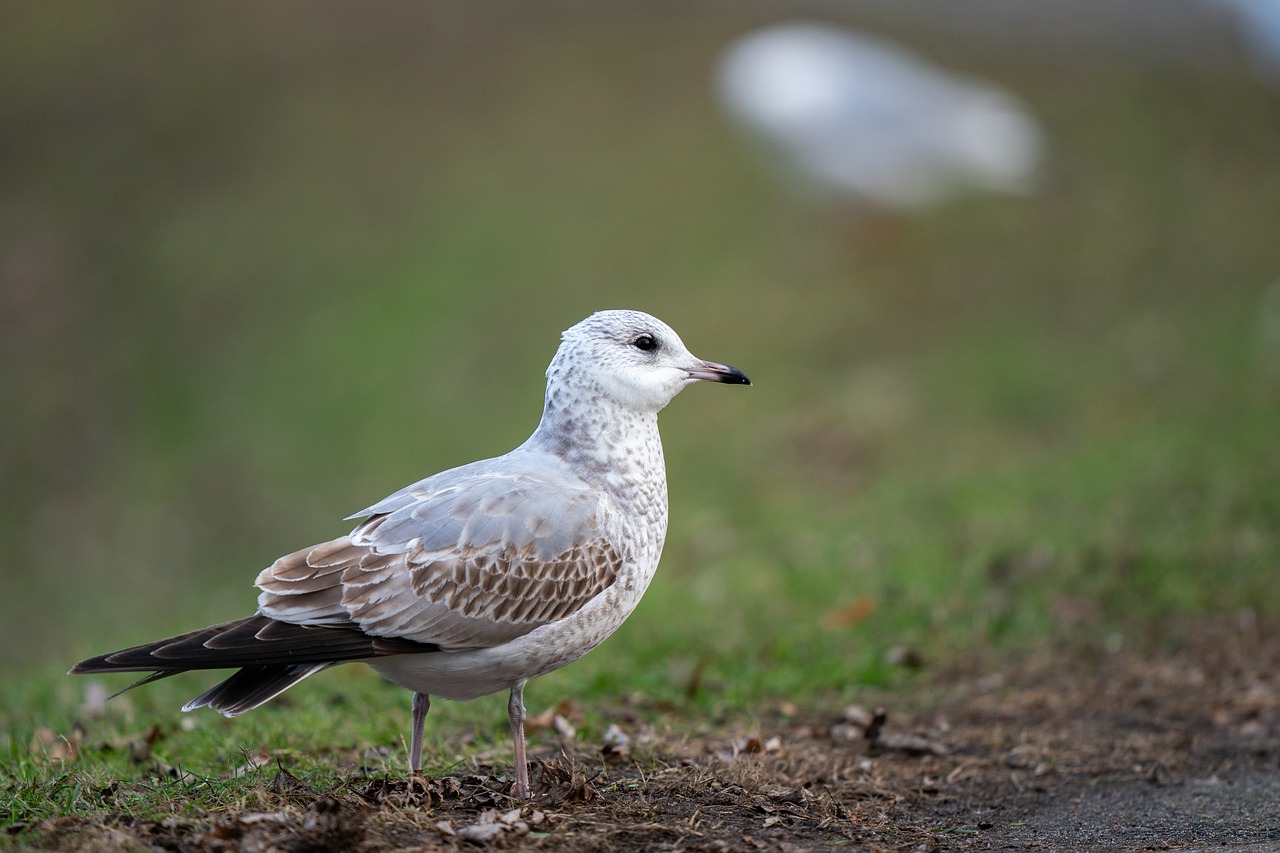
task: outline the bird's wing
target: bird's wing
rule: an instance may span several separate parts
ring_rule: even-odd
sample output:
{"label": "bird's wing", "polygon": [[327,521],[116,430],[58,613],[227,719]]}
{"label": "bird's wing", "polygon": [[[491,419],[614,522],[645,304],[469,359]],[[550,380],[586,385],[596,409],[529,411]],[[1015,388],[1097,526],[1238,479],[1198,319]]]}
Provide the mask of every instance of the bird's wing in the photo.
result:
{"label": "bird's wing", "polygon": [[479,464],[441,474],[406,488],[370,508],[371,514],[350,535],[284,556],[259,576],[261,613],[276,619],[300,624],[355,627],[372,636],[400,638],[450,649],[481,648],[498,645],[574,613],[615,582],[624,556],[610,533],[615,515],[606,497],[575,478],[557,472],[511,473],[500,466]]}

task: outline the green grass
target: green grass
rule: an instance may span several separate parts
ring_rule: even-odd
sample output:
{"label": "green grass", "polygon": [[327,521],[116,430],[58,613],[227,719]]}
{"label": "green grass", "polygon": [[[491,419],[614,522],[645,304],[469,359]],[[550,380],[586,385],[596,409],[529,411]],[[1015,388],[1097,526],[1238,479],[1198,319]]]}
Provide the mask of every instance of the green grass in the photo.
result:
{"label": "green grass", "polygon": [[[695,352],[747,370],[754,389],[693,388],[663,413],[673,516],[663,568],[640,609],[616,637],[586,659],[529,687],[531,711],[572,696],[597,735],[620,700],[687,726],[725,713],[762,714],[780,697],[825,708],[913,676],[885,663],[887,649],[907,644],[932,664],[978,650],[1056,641],[1173,641],[1185,618],[1249,608],[1274,619],[1273,577],[1280,562],[1280,318],[1277,314],[1280,102],[1234,74],[1096,66],[986,69],[1021,92],[1049,128],[1053,166],[1044,190],[1032,200],[969,199],[903,223],[891,248],[861,249],[815,213],[796,208],[757,174],[713,109],[704,81],[716,49],[747,22],[691,12],[678,25],[637,12],[492,24],[478,64],[431,44],[431,27],[381,20],[348,42],[342,21],[318,14],[312,39],[249,11],[214,20],[185,6],[150,16],[123,6],[70,32],[41,6],[25,10],[0,38],[11,84],[0,98],[0,125],[26,128],[0,166],[7,211],[0,240],[14,263],[0,367],[0,539],[10,593],[0,603],[1,819],[28,821],[69,814],[200,815],[254,798],[275,765],[233,778],[245,755],[269,754],[318,791],[338,784],[350,767],[399,772],[409,696],[353,666],[312,678],[278,702],[233,721],[175,710],[208,682],[192,676],[150,685],[89,714],[81,709],[89,680],[62,675],[78,657],[243,614],[253,606],[252,576],[282,552],[343,532],[342,516],[427,473],[514,447],[536,423],[543,369],[560,330],[598,307],[641,307],[669,320]],[[435,770],[490,748],[507,761],[503,697],[433,707],[428,741]],[[843,626],[832,616],[861,601],[867,613]],[[161,735],[145,757],[130,751],[155,726]],[[59,758],[61,737],[79,743],[74,759]]]}

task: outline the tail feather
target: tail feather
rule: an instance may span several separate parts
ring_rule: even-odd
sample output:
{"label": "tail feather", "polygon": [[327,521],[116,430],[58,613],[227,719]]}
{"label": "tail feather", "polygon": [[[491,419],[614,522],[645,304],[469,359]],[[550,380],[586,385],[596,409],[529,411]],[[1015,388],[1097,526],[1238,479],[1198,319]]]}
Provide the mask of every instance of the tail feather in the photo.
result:
{"label": "tail feather", "polygon": [[195,698],[182,707],[183,712],[190,711],[203,707],[209,707],[228,717],[233,717],[264,704],[305,678],[328,667],[329,664],[245,667]]}
{"label": "tail feather", "polygon": [[233,717],[266,702],[308,676],[341,662],[368,660],[388,655],[429,653],[440,650],[437,645],[368,635],[355,626],[301,625],[277,620],[259,614],[81,661],[70,670],[70,674],[152,671],[118,692],[191,670],[234,669],[240,670],[185,705],[183,711],[207,706]]}
{"label": "tail feather", "polygon": [[276,620],[261,614],[87,659],[75,665],[69,674],[139,671],[184,671],[196,669],[220,669],[251,666],[335,663],[396,654],[434,652],[439,646],[395,638],[376,637],[366,634],[356,626],[325,626],[303,625]]}
{"label": "tail feather", "polygon": [[153,672],[132,682],[109,696],[108,699],[113,698],[137,687],[179,674],[182,671],[174,670]]}

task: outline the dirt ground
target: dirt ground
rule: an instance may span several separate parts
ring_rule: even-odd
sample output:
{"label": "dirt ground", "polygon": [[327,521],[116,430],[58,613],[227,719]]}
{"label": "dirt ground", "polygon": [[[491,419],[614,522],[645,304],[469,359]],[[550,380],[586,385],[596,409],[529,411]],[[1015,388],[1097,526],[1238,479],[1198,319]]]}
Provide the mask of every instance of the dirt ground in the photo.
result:
{"label": "dirt ground", "polygon": [[254,808],[188,821],[137,821],[122,813],[92,823],[69,818],[23,829],[21,836],[54,849],[114,849],[129,844],[174,851],[332,851],[531,849],[551,851],[801,851],[832,848],[863,850],[1280,850],[1280,635],[1248,620],[1190,628],[1180,645],[1145,654],[1078,648],[957,666],[900,695],[876,695],[879,705],[819,712],[785,705],[763,710],[755,722],[684,720],[669,727],[692,734],[660,733],[642,723],[643,715],[622,708],[603,743],[569,740],[558,754],[546,736],[534,774],[535,801],[522,807],[505,796],[509,770],[499,763],[420,783],[353,773],[343,794],[316,795],[280,767]]}

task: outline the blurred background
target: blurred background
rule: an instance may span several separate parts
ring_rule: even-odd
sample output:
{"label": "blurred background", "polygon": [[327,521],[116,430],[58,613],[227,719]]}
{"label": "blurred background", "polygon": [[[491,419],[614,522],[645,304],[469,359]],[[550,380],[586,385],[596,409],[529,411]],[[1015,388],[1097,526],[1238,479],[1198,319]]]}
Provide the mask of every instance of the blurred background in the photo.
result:
{"label": "blurred background", "polygon": [[[662,572],[619,638],[561,676],[603,688],[680,692],[694,673],[731,697],[884,682],[894,663],[1061,635],[1116,644],[1166,640],[1199,613],[1270,619],[1280,558],[1280,87],[1245,2],[1072,2],[851,0],[807,3],[0,3],[0,664],[10,671],[62,671],[77,658],[251,612],[254,575],[280,554],[347,531],[344,516],[429,473],[513,448],[538,422],[544,371],[562,330],[598,308],[637,307],[670,322],[697,355],[742,367],[754,389],[692,388],[663,413],[673,519]],[[826,27],[834,58],[812,67],[766,56],[735,83],[728,58],[742,39],[797,18]],[[861,73],[850,30],[879,45],[865,110],[855,83],[820,76]],[[858,157],[879,157],[874,175],[937,176],[927,187],[865,189]]]}

